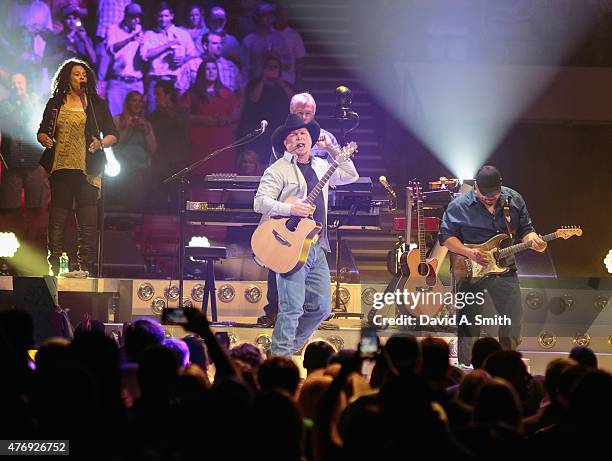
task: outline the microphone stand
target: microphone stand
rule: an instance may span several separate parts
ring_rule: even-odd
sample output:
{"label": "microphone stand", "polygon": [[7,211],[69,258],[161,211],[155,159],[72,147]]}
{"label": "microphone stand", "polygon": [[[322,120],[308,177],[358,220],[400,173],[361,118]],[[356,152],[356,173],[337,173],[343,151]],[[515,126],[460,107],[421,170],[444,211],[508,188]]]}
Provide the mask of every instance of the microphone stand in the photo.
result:
{"label": "microphone stand", "polygon": [[[104,211],[105,205],[104,182],[104,169],[101,174],[100,197],[98,204],[98,247],[97,270],[97,278],[101,278],[103,274],[103,259],[104,237],[105,214]],[[92,97],[91,96],[89,88],[85,86],[85,93],[88,98],[88,110],[90,107],[93,118],[97,136],[100,138],[100,149],[106,154],[102,146],[103,135],[100,130]]]}
{"label": "microphone stand", "polygon": [[[184,278],[185,242],[184,232],[186,216],[186,191],[189,184],[188,176],[190,172],[197,168],[226,150],[248,144],[263,134],[266,128],[256,130],[229,144],[212,152],[199,160],[176,172],[162,181],[163,184],[168,184],[178,180],[179,184],[178,212],[179,214],[179,246],[178,251],[179,281],[179,294],[178,307],[183,308]],[[211,260],[206,263],[211,265]]]}

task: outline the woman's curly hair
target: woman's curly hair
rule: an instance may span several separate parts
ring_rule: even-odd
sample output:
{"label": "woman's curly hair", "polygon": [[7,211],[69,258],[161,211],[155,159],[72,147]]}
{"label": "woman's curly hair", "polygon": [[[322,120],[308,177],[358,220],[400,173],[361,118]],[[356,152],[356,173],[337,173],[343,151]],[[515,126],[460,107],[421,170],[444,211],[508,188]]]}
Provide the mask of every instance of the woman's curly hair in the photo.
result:
{"label": "woman's curly hair", "polygon": [[70,90],[70,77],[73,67],[77,66],[82,66],[85,70],[89,87],[93,89],[91,92],[90,96],[97,99],[98,98],[96,90],[97,84],[96,74],[88,63],[83,60],[75,58],[70,58],[62,63],[54,75],[52,81],[52,92],[53,98],[60,98],[63,102]]}

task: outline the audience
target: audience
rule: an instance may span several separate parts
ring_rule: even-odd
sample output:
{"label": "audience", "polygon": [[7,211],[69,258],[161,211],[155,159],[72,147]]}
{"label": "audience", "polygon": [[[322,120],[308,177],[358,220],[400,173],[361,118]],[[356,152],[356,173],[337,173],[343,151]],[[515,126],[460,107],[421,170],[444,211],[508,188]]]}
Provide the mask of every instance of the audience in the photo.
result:
{"label": "audience", "polygon": [[76,58],[84,60],[94,68],[97,62],[97,57],[95,52],[93,43],[82,23],[83,19],[79,15],[79,9],[72,6],[67,6],[62,9],[63,24],[63,28],[62,32],[52,37],[47,45],[45,52],[45,63],[53,71],[58,68],[61,63],[67,59],[72,58]]}
{"label": "audience", "polygon": [[255,32],[251,33],[244,38],[242,46],[243,65],[242,70],[245,81],[250,81],[261,76],[263,67],[265,64],[264,57],[269,54],[275,54],[278,58],[281,65],[279,77],[285,77],[284,73],[290,69],[292,57],[290,49],[283,34],[274,29],[275,13],[275,9],[273,4],[262,2],[257,5],[255,20],[256,18],[257,28]]}
{"label": "audience", "polygon": [[201,59],[188,32],[174,25],[174,12],[168,3],[162,2],[156,10],[157,27],[153,30],[145,31],[143,42],[139,49],[141,59],[150,65],[147,75],[149,81],[147,95],[147,104],[148,112],[152,113],[155,109],[155,99],[153,94],[157,81],[170,81],[181,94],[188,90],[194,81],[196,72]]}
{"label": "audience", "polygon": [[[194,85],[181,99],[181,105],[189,110],[191,148],[188,159],[189,163],[193,163],[208,155],[218,149],[232,143],[235,126],[239,118],[239,101],[235,94],[222,85],[216,61],[207,57],[200,66]],[[235,155],[233,149],[228,149],[201,165],[195,172],[201,174],[231,172],[236,172]]]}
{"label": "audience", "polygon": [[[190,459],[201,457],[209,442],[232,447],[232,458],[293,460],[374,459],[399,459],[405,457],[407,436],[416,442],[409,447],[412,456],[437,456],[455,459],[515,459],[519,457],[589,455],[605,448],[607,424],[612,407],[612,376],[607,372],[585,367],[568,358],[553,360],[546,369],[546,397],[540,400],[542,411],[534,418],[524,418],[521,394],[526,390],[521,356],[511,351],[495,352],[484,365],[494,376],[480,368],[465,375],[460,384],[461,414],[457,402],[443,391],[448,379],[448,347],[444,341],[430,337],[419,342],[413,336],[390,336],[377,358],[370,387],[361,378],[362,360],[356,352],[343,354],[342,363],[327,365],[333,349],[322,340],[306,346],[304,361],[308,374],[301,387],[299,369],[290,358],[272,357],[265,360],[257,347],[247,342],[226,350],[217,339],[204,315],[196,309],[186,309],[188,335],[182,340],[166,337],[160,324],[148,318],[137,319],[126,327],[122,349],[101,330],[81,328],[73,340],[53,338],[41,342],[34,364],[27,351],[33,347],[34,329],[30,315],[15,309],[0,312],[0,355],[6,374],[0,382],[0,403],[3,409],[0,427],[8,437],[23,438],[33,434],[46,439],[70,439],[71,454],[85,456],[95,447],[96,456],[111,459],[133,458]],[[238,421],[245,430],[240,442],[228,427]],[[181,421],[181,430],[157,430],[171,421]],[[259,442],[274,434],[275,448]],[[208,355],[215,371],[207,376]],[[115,431],[112,443],[108,439],[108,427]]]}
{"label": "audience", "polygon": [[202,7],[196,3],[195,3],[188,6],[187,25],[181,28],[186,31],[190,35],[198,53],[201,57],[204,53],[204,50],[202,42],[202,38],[208,31],[208,27],[206,26],[204,13]]}
{"label": "audience", "polygon": [[119,115],[125,99],[129,91],[135,91],[144,94],[142,62],[137,61],[138,51],[143,42],[143,35],[141,21],[143,12],[141,6],[137,3],[131,3],[125,7],[123,20],[118,24],[114,24],[109,27],[106,38],[106,45],[108,52],[112,58],[107,86],[107,98],[110,112],[114,116]]}
{"label": "audience", "polygon": [[[294,93],[293,88],[281,77],[281,61],[276,55],[269,55],[264,58],[262,74],[247,85],[245,103],[238,129],[238,136],[247,134],[260,124],[260,120],[267,120],[269,125],[273,127],[282,125],[287,115],[287,108]],[[270,133],[274,130],[267,130],[264,134],[255,140],[250,147],[257,152],[261,164],[267,164],[271,150]]]}
{"label": "audience", "polygon": [[152,159],[157,149],[157,141],[151,123],[144,118],[144,99],[141,93],[137,91],[132,91],[127,94],[121,114],[114,117],[114,122],[120,134],[120,141],[114,148],[114,154],[121,167],[122,174],[107,179],[108,205],[120,205],[125,209],[132,211],[138,211],[142,209],[149,167]]}

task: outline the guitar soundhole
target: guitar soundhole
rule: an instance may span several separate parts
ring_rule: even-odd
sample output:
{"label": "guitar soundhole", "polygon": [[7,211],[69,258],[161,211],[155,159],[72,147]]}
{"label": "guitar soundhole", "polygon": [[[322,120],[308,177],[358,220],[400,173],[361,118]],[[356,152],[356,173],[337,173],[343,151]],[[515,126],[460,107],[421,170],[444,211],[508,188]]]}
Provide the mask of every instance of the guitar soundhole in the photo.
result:
{"label": "guitar soundhole", "polygon": [[418,267],[418,271],[420,275],[425,277],[426,276],[429,274],[429,266],[425,263],[420,263]]}
{"label": "guitar soundhole", "polygon": [[300,219],[301,218],[297,217],[293,216],[288,219],[287,220],[285,224],[286,228],[290,231],[295,231],[299,223]]}

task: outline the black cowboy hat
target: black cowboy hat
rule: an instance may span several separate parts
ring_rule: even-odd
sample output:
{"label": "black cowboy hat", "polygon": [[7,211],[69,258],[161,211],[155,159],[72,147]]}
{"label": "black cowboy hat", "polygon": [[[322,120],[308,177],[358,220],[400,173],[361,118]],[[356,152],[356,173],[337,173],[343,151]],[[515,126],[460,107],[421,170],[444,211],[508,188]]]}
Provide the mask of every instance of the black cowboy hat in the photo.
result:
{"label": "black cowboy hat", "polygon": [[304,123],[302,117],[296,114],[289,114],[284,124],[275,129],[271,137],[271,141],[276,153],[282,155],[285,150],[284,141],[290,132],[302,128],[306,128],[310,135],[312,142],[311,148],[318,141],[321,129],[318,123],[313,120],[309,123]]}

